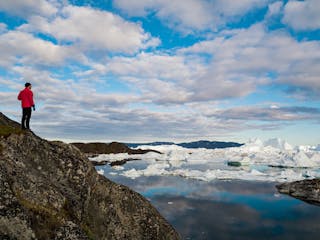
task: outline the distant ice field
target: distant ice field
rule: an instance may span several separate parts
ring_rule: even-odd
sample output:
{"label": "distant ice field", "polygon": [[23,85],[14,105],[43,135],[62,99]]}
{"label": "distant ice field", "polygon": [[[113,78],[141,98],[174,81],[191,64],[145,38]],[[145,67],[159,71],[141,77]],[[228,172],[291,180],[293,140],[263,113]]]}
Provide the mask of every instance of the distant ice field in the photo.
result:
{"label": "distant ice field", "polygon": [[[151,152],[139,155],[119,154],[102,154],[90,160],[97,161],[106,161],[110,162],[132,158],[142,160],[129,162],[122,166],[113,167],[110,174],[117,175],[121,175],[133,179],[143,176],[178,176],[205,181],[211,181],[219,179],[225,180],[231,179],[259,181],[282,182],[316,178],[320,176],[320,146],[303,146],[293,147],[286,142],[280,139],[272,139],[264,142],[258,139],[254,139],[249,141],[244,145],[240,147],[227,148],[221,149],[189,149],[174,145],[145,146],[143,145],[136,147],[142,149],[152,149],[161,152],[162,154]],[[103,174],[104,169],[99,167],[99,173]]]}

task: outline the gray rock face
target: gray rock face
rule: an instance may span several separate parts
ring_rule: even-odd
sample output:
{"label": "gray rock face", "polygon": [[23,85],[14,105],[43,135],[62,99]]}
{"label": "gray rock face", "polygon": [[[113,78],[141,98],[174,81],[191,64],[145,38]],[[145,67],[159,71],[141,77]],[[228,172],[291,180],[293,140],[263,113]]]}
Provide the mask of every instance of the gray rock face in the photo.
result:
{"label": "gray rock face", "polygon": [[287,194],[291,196],[304,201],[311,204],[318,205],[320,206],[320,179],[313,179],[311,180],[305,180],[288,183],[286,183],[280,184],[276,186],[279,192],[282,193]]}
{"label": "gray rock face", "polygon": [[73,239],[77,240],[88,239],[167,239],[180,239],[175,231],[148,201],[139,194],[124,186],[116,184],[96,173],[95,169],[86,157],[74,146],[60,142],[49,142],[40,138],[29,131],[19,131],[19,124],[10,120],[0,113],[0,239]]}

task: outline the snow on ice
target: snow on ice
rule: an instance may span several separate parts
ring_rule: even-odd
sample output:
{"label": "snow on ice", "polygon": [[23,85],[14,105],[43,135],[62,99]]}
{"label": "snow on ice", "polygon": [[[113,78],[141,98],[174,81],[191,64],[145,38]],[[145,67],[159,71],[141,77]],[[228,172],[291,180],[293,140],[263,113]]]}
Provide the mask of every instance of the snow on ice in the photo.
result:
{"label": "snow on ice", "polygon": [[[271,139],[264,142],[258,139],[251,139],[245,145],[238,147],[219,149],[189,149],[174,145],[165,145],[153,146],[143,145],[136,148],[143,149],[155,149],[163,154],[151,152],[139,155],[134,155],[134,158],[140,158],[147,166],[143,169],[130,168],[119,167],[114,169],[117,173],[130,178],[136,178],[142,176],[152,176],[167,175],[178,176],[206,181],[210,181],[218,179],[236,179],[262,181],[274,181],[281,182],[320,177],[320,145],[314,147],[310,146],[303,146],[293,147],[286,142],[280,139]],[[127,154],[103,154],[93,159],[96,161],[106,161],[110,162],[132,157]],[[228,162],[238,163],[236,167],[228,165]]]}

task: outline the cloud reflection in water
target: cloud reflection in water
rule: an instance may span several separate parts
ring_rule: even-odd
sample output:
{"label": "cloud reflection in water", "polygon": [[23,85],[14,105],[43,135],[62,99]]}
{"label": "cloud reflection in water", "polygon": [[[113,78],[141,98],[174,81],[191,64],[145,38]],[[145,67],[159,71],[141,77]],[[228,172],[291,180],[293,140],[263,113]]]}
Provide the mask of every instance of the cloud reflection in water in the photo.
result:
{"label": "cloud reflection in water", "polygon": [[159,211],[177,230],[181,235],[183,239],[277,239],[281,240],[292,239],[317,239],[320,232],[320,208],[283,195],[278,194],[273,183],[264,182],[242,181],[235,180],[229,181],[221,181],[205,182],[171,176],[140,177],[133,180],[122,176],[116,175],[113,176],[106,173],[106,177],[114,181],[128,186],[148,198]]}

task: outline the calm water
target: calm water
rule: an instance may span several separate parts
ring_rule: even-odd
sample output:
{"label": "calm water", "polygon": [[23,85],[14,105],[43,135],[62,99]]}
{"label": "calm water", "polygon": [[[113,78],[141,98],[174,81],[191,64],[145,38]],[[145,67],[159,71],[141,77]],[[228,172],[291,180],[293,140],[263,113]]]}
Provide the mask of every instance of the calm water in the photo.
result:
{"label": "calm water", "polygon": [[320,207],[314,206],[292,198],[285,195],[278,194],[274,183],[263,182],[241,181],[236,180],[228,181],[222,181],[206,182],[176,177],[165,176],[161,177],[140,177],[133,180],[119,175],[110,175],[111,170],[109,166],[96,167],[105,171],[105,176],[114,181],[125,185],[140,193],[151,201],[158,210],[175,228],[179,232],[183,239],[277,239],[281,240],[292,239],[319,239],[320,229]]}

